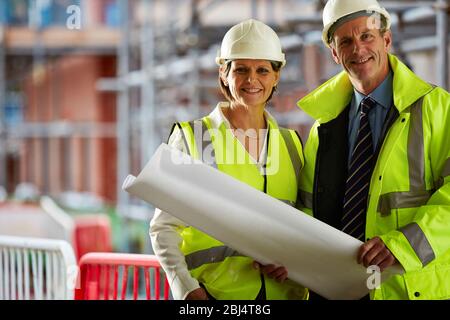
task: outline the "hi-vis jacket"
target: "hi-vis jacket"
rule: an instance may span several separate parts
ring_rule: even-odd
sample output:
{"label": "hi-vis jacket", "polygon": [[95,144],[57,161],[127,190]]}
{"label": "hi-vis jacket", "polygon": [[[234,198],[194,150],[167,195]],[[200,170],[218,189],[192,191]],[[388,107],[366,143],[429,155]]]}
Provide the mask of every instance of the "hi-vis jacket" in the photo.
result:
{"label": "hi-vis jacket", "polygon": [[[394,56],[390,54],[389,59],[393,75],[393,103],[395,107],[389,112],[383,130],[381,141],[377,149],[377,159],[371,179],[366,220],[366,239],[379,236],[405,269],[404,275],[394,276],[371,292],[371,299],[450,299],[450,94],[443,89],[434,87],[420,79]],[[347,135],[348,111],[353,89],[346,72],[342,72],[299,101],[298,106],[317,120],[311,131],[310,136],[305,146],[305,166],[301,174],[300,185],[302,202],[315,217],[338,228],[342,214],[342,202],[347,170],[348,140]]]}
{"label": "hi-vis jacket", "polygon": [[[194,157],[241,181],[282,201],[295,206],[297,198],[298,182],[298,175],[303,165],[303,156],[301,143],[295,131],[279,128],[276,122],[267,112],[265,113],[268,126],[265,143],[265,152],[266,158],[265,165],[260,168],[251,158],[239,141],[233,136],[227,121],[218,121],[218,115],[223,118],[220,108],[229,106],[225,103],[219,103],[216,109],[208,116],[192,122],[182,122],[175,125],[173,135],[181,132],[185,146],[184,150]],[[206,290],[216,299],[255,299],[262,286],[262,277],[259,270],[254,269],[252,265],[253,259],[242,255],[238,252],[206,234],[192,227],[178,224],[177,229],[182,239],[180,249],[184,256],[186,265],[192,277],[196,279],[205,286]],[[264,277],[266,299],[307,299],[307,290],[289,279],[281,284],[268,277]]]}

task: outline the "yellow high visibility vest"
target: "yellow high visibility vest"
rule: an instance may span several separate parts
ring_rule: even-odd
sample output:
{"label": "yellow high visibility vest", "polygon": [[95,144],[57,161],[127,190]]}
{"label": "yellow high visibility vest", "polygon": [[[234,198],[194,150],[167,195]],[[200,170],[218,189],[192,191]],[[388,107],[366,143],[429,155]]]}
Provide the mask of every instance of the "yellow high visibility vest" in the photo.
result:
{"label": "yellow high visibility vest", "polygon": [[[268,119],[266,175],[261,174],[255,163],[251,160],[248,153],[223,123],[217,130],[212,128],[208,116],[196,121],[177,123],[174,127],[181,130],[190,155],[196,159],[201,159],[206,163],[231,176],[290,205],[295,206],[297,198],[297,184],[300,169],[303,165],[303,156],[301,142],[295,131],[278,127],[275,121]],[[187,265],[191,275],[204,285],[207,291],[215,298],[220,300],[231,299],[239,300],[246,299],[255,299],[261,289],[262,281],[260,272],[252,267],[253,259],[243,255],[206,234],[192,227],[187,227],[179,231],[183,239],[181,250],[185,256]],[[266,299],[307,299],[308,293],[306,288],[288,279],[282,284],[264,276]]]}

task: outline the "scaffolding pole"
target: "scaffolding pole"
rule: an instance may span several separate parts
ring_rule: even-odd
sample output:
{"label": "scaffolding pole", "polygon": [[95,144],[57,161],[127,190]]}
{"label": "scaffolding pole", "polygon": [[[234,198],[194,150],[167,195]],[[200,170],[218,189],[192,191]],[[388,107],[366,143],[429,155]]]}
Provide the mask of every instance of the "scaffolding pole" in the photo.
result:
{"label": "scaffolding pole", "polygon": [[189,55],[192,65],[192,69],[189,74],[188,78],[189,84],[189,92],[190,98],[189,111],[191,116],[195,119],[200,116],[200,90],[199,92],[200,72],[199,61],[200,53],[198,47],[200,33],[199,0],[193,0],[192,5],[192,14],[191,19],[190,34],[194,42],[190,44],[192,46],[189,51]]}
{"label": "scaffolding pole", "polygon": [[254,19],[258,19],[258,1],[256,0],[251,0],[251,17]]}
{"label": "scaffolding pole", "polygon": [[141,88],[141,102],[140,109],[141,115],[140,119],[141,127],[141,133],[140,137],[141,145],[141,168],[143,168],[149,159],[151,155],[156,149],[157,143],[155,118],[154,83],[153,71],[154,61],[154,35],[151,17],[150,14],[152,11],[152,0],[143,0],[143,7],[146,13],[140,34],[141,50],[141,65],[145,76]]}
{"label": "scaffolding pole", "polygon": [[124,80],[126,75],[129,73],[129,39],[130,31],[128,7],[128,0],[118,0],[119,7],[122,32],[121,42],[118,47],[117,58],[117,64],[119,82],[117,98],[117,203],[118,211],[127,210],[129,203],[129,194],[121,190],[122,183],[129,172],[130,165],[129,154],[130,150],[129,141],[130,130],[129,119],[129,99],[128,88]]}
{"label": "scaffolding pole", "polygon": [[266,16],[268,24],[275,24],[275,5],[274,0],[268,0],[267,5],[267,12],[266,10],[267,18]]}
{"label": "scaffolding pole", "polygon": [[5,117],[6,97],[5,98],[6,93],[5,80],[6,80],[5,69],[5,54],[4,29],[4,19],[3,15],[4,11],[4,0],[0,5],[0,71],[0,186],[4,186],[6,188],[7,177],[6,158],[6,121]]}
{"label": "scaffolding pole", "polygon": [[437,43],[437,61],[438,81],[438,85],[448,90],[449,89],[448,74],[449,69],[448,56],[448,16],[447,12],[449,5],[448,0],[438,0],[436,5],[437,11],[436,15]]}
{"label": "scaffolding pole", "polygon": [[[32,61],[33,74],[41,74],[41,72],[46,73],[50,71],[48,63],[51,59],[47,56],[46,47],[42,39],[43,39],[42,35],[45,27],[42,19],[43,17],[42,11],[46,4],[42,1],[35,1],[32,5],[31,27],[35,32],[36,36],[34,40],[32,51]],[[35,143],[39,140],[40,147],[42,151],[36,154],[35,157],[41,157],[41,164],[38,169],[34,172],[33,177],[26,177],[36,185],[43,194],[48,194],[50,190],[49,185],[49,180],[50,170],[49,163],[50,159],[49,150],[49,137],[43,137],[39,139],[34,137]],[[37,109],[45,109],[48,103],[45,98],[45,93],[41,92],[41,90],[37,90],[37,98],[36,103]],[[44,118],[39,113],[35,120],[41,121]],[[39,181],[37,170],[41,170],[41,181]],[[37,161],[34,159],[28,159],[28,161]]]}

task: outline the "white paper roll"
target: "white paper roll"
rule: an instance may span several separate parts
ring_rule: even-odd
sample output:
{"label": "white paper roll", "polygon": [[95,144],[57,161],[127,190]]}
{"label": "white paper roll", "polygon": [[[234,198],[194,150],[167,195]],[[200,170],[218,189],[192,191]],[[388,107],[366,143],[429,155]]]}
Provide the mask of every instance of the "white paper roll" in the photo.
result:
{"label": "white paper roll", "polygon": [[[187,155],[166,145],[162,144],[136,179],[130,175],[124,182],[123,189],[135,196],[156,206],[217,239],[243,254],[247,255],[264,264],[269,263],[286,266],[289,278],[311,289],[328,299],[359,299],[369,292],[367,281],[370,275],[365,268],[356,262],[356,253],[362,242],[324,223],[217,170],[191,158]],[[391,272],[397,273],[402,271],[390,267]],[[389,275],[384,271],[383,276]]]}

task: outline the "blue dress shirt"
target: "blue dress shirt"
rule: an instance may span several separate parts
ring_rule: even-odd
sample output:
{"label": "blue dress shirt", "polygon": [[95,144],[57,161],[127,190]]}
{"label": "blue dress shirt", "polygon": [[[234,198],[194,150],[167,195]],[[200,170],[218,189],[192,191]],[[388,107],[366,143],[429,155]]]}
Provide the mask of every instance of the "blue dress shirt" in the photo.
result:
{"label": "blue dress shirt", "polygon": [[[371,109],[368,116],[373,140],[374,152],[378,144],[385,118],[393,102],[393,88],[392,90],[393,74],[391,70],[389,73],[380,85],[368,95],[377,103],[375,107]],[[349,149],[348,162],[350,163],[351,156],[357,136],[360,119],[360,103],[366,96],[355,89],[352,98],[349,113],[349,124],[348,129]]]}

